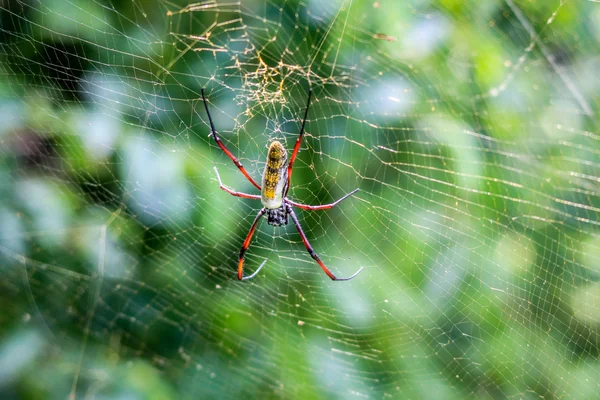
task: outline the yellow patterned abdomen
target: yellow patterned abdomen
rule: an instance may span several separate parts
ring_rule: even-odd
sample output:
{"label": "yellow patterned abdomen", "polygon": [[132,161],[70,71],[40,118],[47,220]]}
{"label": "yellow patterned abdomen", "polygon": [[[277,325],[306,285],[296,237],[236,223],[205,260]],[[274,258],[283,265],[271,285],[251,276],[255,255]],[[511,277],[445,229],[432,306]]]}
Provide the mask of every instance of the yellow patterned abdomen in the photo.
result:
{"label": "yellow patterned abdomen", "polygon": [[283,195],[285,187],[287,183],[287,153],[281,142],[275,141],[269,147],[265,169],[263,175],[261,195],[261,200],[264,206],[269,209],[275,209],[281,207],[283,200]]}

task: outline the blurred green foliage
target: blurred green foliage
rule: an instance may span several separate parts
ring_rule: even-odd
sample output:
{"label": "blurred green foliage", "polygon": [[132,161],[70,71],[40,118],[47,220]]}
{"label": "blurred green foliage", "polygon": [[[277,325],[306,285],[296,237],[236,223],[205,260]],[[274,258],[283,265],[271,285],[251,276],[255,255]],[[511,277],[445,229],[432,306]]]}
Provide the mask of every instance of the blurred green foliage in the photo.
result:
{"label": "blurred green foliage", "polygon": [[[600,5],[594,2],[524,1],[249,1],[240,2],[21,0],[0,2],[0,263],[3,277],[0,284],[0,398],[238,398],[242,396],[298,398],[599,398],[600,261],[598,179],[598,61]],[[292,226],[276,229],[262,223],[246,258],[250,272],[266,257],[268,265],[254,281],[239,283],[234,276],[238,250],[260,205],[220,191],[212,169],[217,165],[225,184],[239,191],[256,193],[211,139],[199,92],[206,86],[215,124],[229,147],[258,180],[270,140],[282,140],[290,150],[297,136],[309,86],[315,93],[304,143],[294,170],[292,198],[310,204],[330,202],[358,186],[361,192],[330,211],[298,214],[313,246],[334,272],[347,276],[362,265],[366,270],[351,282],[331,283],[306,252]]]}

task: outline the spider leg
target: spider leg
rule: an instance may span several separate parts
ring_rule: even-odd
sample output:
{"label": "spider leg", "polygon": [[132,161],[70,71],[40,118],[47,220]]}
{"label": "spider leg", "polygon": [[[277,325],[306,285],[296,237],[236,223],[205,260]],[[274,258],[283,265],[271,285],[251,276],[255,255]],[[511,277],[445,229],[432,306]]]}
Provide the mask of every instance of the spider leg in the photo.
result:
{"label": "spider leg", "polygon": [[360,188],[356,188],[356,189],[334,202],[329,204],[312,206],[314,205],[307,205],[300,203],[295,202],[288,199],[286,199],[287,202],[292,205],[299,208],[306,210],[310,210],[312,211],[329,209],[335,206],[358,191],[359,189]]}
{"label": "spider leg", "polygon": [[202,97],[210,125],[212,134],[217,144],[222,150],[233,162],[236,166],[244,175],[257,189],[261,190],[261,187],[254,180],[249,174],[238,159],[229,151],[225,145],[221,140],[216,131],[210,114],[207,102],[205,97],[204,88],[202,88],[201,91]]}
{"label": "spider leg", "polygon": [[287,209],[288,213],[290,214],[298,231],[307,250],[311,256],[320,266],[323,270],[329,277],[331,279],[335,281],[346,281],[352,279],[362,271],[363,267],[362,267],[355,273],[349,277],[343,278],[339,278],[334,275],[323,263],[318,256],[314,251],[302,229],[298,220],[292,208],[288,204]]}
{"label": "spider leg", "polygon": [[265,259],[258,268],[255,272],[248,276],[242,278],[242,280],[247,280],[251,279],[257,275],[266,263],[267,261],[267,259]]}
{"label": "spider leg", "polygon": [[305,126],[306,121],[311,100],[312,93],[312,89],[309,89],[307,103],[305,111],[304,117],[299,135],[296,141],[292,155],[288,164],[287,185],[284,197],[287,196],[287,192],[289,191],[291,180],[293,164],[294,164],[297,154],[298,154],[302,139],[304,134]]}
{"label": "spider leg", "polygon": [[[239,258],[238,271],[237,275],[239,280],[249,279],[255,276],[258,271],[248,277],[244,278],[243,275],[244,258],[245,254],[250,244],[253,235],[257,227],[258,223],[262,217],[266,212],[266,208],[262,208],[258,213],[247,235],[240,252]],[[259,271],[264,264],[264,261],[259,268]]]}
{"label": "spider leg", "polygon": [[244,198],[259,200],[261,199],[261,196],[257,195],[252,195],[235,191],[224,186],[221,180],[221,178],[216,167],[213,167],[219,183],[219,187],[223,190],[234,196]]}

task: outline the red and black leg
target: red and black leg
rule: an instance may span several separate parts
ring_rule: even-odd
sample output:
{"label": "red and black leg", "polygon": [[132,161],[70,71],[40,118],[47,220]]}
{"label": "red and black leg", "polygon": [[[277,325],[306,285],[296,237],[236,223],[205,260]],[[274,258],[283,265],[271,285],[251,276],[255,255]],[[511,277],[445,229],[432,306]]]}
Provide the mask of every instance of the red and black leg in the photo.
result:
{"label": "red and black leg", "polygon": [[313,205],[307,205],[300,203],[295,202],[288,199],[286,199],[287,202],[292,205],[299,208],[306,210],[316,211],[317,210],[324,210],[329,209],[335,206],[358,191],[359,189],[360,188],[356,188],[356,189],[334,202],[329,204],[312,206]]}
{"label": "red and black leg", "polygon": [[224,186],[221,180],[220,175],[216,167],[213,167],[217,177],[219,183],[219,187],[223,190],[234,196],[244,198],[258,200],[262,199],[260,195],[252,195],[240,192],[235,191]]}
{"label": "red and black leg", "polygon": [[233,162],[236,166],[244,175],[257,189],[261,190],[261,188],[249,174],[238,159],[230,152],[221,140],[216,131],[210,114],[207,102],[205,97],[204,88],[202,88],[201,91],[202,97],[210,125],[212,134],[217,144],[222,150]]}
{"label": "red and black leg", "polygon": [[311,100],[312,93],[312,89],[309,89],[307,103],[303,120],[300,132],[295,144],[294,149],[292,154],[288,165],[287,184],[286,191],[284,197],[287,196],[287,192],[289,191],[291,181],[292,171],[293,165],[300,148],[301,143],[304,133],[305,129],[305,125],[308,113]]}
{"label": "red and black leg", "polygon": [[258,213],[248,233],[241,249],[239,257],[238,272],[237,276],[239,280],[245,280],[253,278],[260,270],[266,262],[266,260],[262,263],[260,267],[251,275],[243,278],[243,272],[245,252],[246,252],[249,246],[259,221],[266,212],[266,208],[262,208]]}
{"label": "red and black leg", "polygon": [[298,231],[307,250],[312,258],[318,263],[323,270],[329,277],[331,279],[335,281],[346,281],[352,279],[362,271],[362,267],[355,273],[351,276],[346,278],[339,278],[334,275],[323,263],[318,256],[314,251],[302,229],[298,220],[298,219],[293,210],[288,204],[287,207],[287,211],[291,216]]}

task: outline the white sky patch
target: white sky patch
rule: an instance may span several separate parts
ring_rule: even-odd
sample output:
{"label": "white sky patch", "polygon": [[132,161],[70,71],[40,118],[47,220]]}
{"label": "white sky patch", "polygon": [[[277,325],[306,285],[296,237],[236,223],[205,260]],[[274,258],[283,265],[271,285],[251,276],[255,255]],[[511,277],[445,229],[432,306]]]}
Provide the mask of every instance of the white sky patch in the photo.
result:
{"label": "white sky patch", "polygon": [[75,239],[85,253],[88,261],[94,271],[95,271],[99,259],[104,258],[104,273],[105,277],[117,279],[132,279],[132,269],[135,265],[135,258],[127,254],[120,245],[118,239],[114,234],[109,227],[106,233],[105,241],[101,243],[101,230],[102,226],[95,226],[91,225],[81,229]]}
{"label": "white sky patch", "polygon": [[16,379],[21,371],[25,368],[29,366],[32,361],[39,355],[43,348],[44,344],[44,340],[41,334],[36,331],[16,331],[9,338],[4,338],[2,342],[3,346],[0,349],[0,387],[7,387],[13,379]]}
{"label": "white sky patch", "polygon": [[0,138],[12,132],[24,125],[21,108],[16,102],[7,101],[9,102],[0,102],[0,121],[3,121],[0,125]]}
{"label": "white sky patch", "polygon": [[366,113],[372,113],[389,118],[396,119],[411,111],[414,105],[415,99],[415,94],[414,87],[406,80],[399,76],[397,79],[384,79],[373,87],[363,87],[358,96],[361,101],[360,106],[362,111]]}
{"label": "white sky patch", "polygon": [[575,135],[581,130],[583,123],[582,115],[580,113],[580,107],[576,104],[565,99],[562,99],[546,108],[546,109],[541,117],[541,126],[548,138],[553,140],[562,139],[567,139]]}
{"label": "white sky patch", "polygon": [[[600,80],[598,76],[598,59],[595,57],[590,57],[579,62],[573,66],[573,79],[575,80],[578,87],[586,98],[592,100],[600,90]],[[598,24],[600,24],[600,16],[598,19]],[[600,31],[600,25],[596,28]],[[598,9],[600,9],[600,2],[598,5]]]}
{"label": "white sky patch", "polygon": [[[217,104],[209,102],[209,108],[216,130],[223,137],[223,132],[232,131],[235,127],[235,121],[233,117],[238,117],[245,108],[237,105],[234,96],[230,96],[228,92],[226,97],[220,95],[214,100],[218,100]],[[203,104],[198,104],[201,108],[200,115],[207,123],[208,119]],[[207,135],[210,133],[210,129],[207,125],[203,130]],[[225,138],[230,135],[225,134]],[[248,104],[250,107],[254,104]],[[245,116],[242,116],[242,122]]]}
{"label": "white sky patch", "polygon": [[123,108],[129,106],[133,102],[137,103],[139,101],[128,95],[129,89],[124,83],[117,80],[109,80],[105,75],[99,74],[92,74],[85,81],[83,88],[85,89],[87,98],[94,103],[95,109],[101,111],[106,114],[114,113],[116,117],[120,113]]}
{"label": "white sky patch", "polygon": [[130,204],[145,222],[151,224],[157,223],[170,224],[177,224],[183,220],[187,219],[192,208],[191,199],[191,192],[184,175],[184,157],[175,149],[168,148],[150,140],[140,132],[141,137],[133,137],[125,146],[125,162],[122,166],[122,176],[126,177],[126,187],[130,197]]}
{"label": "white sky patch", "polygon": [[76,125],[77,133],[81,136],[83,143],[88,153],[96,160],[102,160],[110,156],[115,149],[115,144],[120,134],[120,129],[122,126],[119,120],[100,112],[94,112],[78,115]]}
{"label": "white sky patch", "polygon": [[310,0],[308,4],[307,11],[313,15],[321,18],[325,17],[326,18],[333,19],[337,13],[339,9],[347,0],[333,0],[329,1],[317,0]]}
{"label": "white sky patch", "polygon": [[525,80],[518,76],[516,76],[509,81],[502,82],[498,87],[492,88],[488,91],[491,96],[490,101],[491,106],[504,110],[513,111],[511,110],[521,111],[527,108],[527,100],[524,96],[522,89],[526,84]]}
{"label": "white sky patch", "polygon": [[424,293],[431,302],[434,308],[432,311],[443,311],[448,301],[454,297],[456,292],[464,280],[465,271],[462,266],[463,260],[468,259],[467,249],[458,246],[446,249],[438,259],[431,267],[426,285],[425,284]]}
{"label": "white sky patch", "polygon": [[[23,225],[20,219],[15,212],[6,208],[0,207],[0,241],[4,247],[13,252],[21,254],[25,251],[25,243],[24,241],[25,237],[23,233]],[[2,252],[0,252],[0,260],[2,256]],[[0,263],[7,266],[10,264]],[[2,269],[1,265],[0,269]]]}
{"label": "white sky patch", "polygon": [[[336,393],[353,393],[355,398],[369,398],[376,397],[372,391],[372,385],[366,385],[363,380],[354,379],[347,373],[348,369],[348,363],[361,359],[361,349],[351,344],[347,345],[341,342],[330,342],[319,343],[319,346],[311,346],[306,353],[312,366],[313,374],[315,380],[320,381],[319,386],[328,387],[331,394]],[[326,397],[333,398],[337,397],[331,395]],[[340,398],[349,396],[340,396]]]}
{"label": "white sky patch", "polygon": [[51,247],[62,244],[67,239],[67,228],[70,223],[70,217],[68,212],[71,208],[61,196],[57,189],[48,182],[40,179],[29,179],[19,182],[17,188],[17,192],[20,203],[28,214],[32,217],[34,225],[34,230],[40,233],[39,237],[39,241]]}
{"label": "white sky patch", "polygon": [[[339,305],[347,315],[351,315],[356,324],[366,327],[373,323],[374,314],[376,314],[373,303],[369,302],[365,300],[366,293],[364,293],[364,281],[353,282],[368,271],[364,270],[354,278],[352,284],[343,286],[342,285],[332,286],[329,294],[331,297],[332,301],[339,301]],[[328,266],[338,277],[342,277],[349,276],[358,270],[361,265],[350,262],[336,265],[336,263],[330,262]]]}
{"label": "white sky patch", "polygon": [[427,19],[416,20],[411,24],[409,29],[405,31],[404,26],[397,27],[395,35],[401,39],[401,50],[396,54],[405,62],[409,60],[415,61],[429,56],[442,44],[446,41],[446,38],[450,35],[451,25],[445,16],[439,14],[429,14]]}

